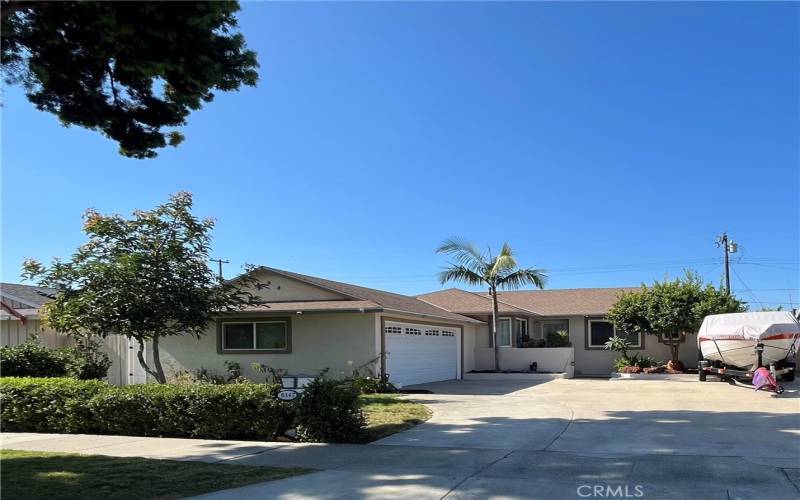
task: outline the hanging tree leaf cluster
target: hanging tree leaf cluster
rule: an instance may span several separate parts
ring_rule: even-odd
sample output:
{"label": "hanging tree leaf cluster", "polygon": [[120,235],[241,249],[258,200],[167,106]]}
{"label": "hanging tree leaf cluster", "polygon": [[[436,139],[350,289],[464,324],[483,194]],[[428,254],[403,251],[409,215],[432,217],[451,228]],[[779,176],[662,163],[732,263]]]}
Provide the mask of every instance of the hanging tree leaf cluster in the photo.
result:
{"label": "hanging tree leaf cluster", "polygon": [[176,128],[186,124],[188,115],[214,99],[215,92],[238,90],[242,85],[254,86],[258,79],[256,53],[247,49],[243,35],[237,32],[237,1],[189,2],[40,2],[3,0],[0,4],[2,15],[0,38],[3,74],[6,84],[22,84],[29,100],[37,109],[55,114],[65,126],[75,125],[98,131],[118,143],[121,155],[138,159],[156,157],[158,149],[180,144],[184,137]]}

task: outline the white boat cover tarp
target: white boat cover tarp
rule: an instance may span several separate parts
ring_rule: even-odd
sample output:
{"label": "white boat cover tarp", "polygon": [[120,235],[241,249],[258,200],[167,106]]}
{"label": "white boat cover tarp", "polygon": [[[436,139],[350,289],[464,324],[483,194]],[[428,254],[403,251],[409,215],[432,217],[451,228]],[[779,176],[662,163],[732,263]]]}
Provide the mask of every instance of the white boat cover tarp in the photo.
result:
{"label": "white boat cover tarp", "polygon": [[790,311],[770,311],[768,312],[753,312],[712,315],[705,317],[698,334],[698,343],[703,339],[713,339],[717,340],[732,339],[745,339],[759,341],[772,336],[783,334],[800,334],[800,324]]}

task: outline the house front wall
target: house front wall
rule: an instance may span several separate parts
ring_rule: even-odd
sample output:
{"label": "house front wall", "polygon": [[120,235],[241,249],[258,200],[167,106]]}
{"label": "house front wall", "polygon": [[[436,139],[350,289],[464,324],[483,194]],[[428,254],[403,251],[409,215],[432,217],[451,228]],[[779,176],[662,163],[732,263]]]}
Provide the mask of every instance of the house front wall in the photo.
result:
{"label": "house front wall", "polygon": [[[613,363],[620,353],[596,348],[589,348],[588,343],[588,319],[602,319],[602,316],[568,316],[570,340],[575,350],[575,376],[608,376],[613,370]],[[643,348],[634,348],[629,351],[630,354],[639,354],[639,356],[650,356],[657,360],[667,362],[670,357],[670,352],[668,347],[659,341],[655,335],[643,335]],[[680,345],[680,359],[688,367],[696,366],[698,353],[695,333],[687,336],[685,342]]]}
{"label": "house front wall", "polygon": [[[226,375],[225,361],[238,362],[241,366],[245,376],[254,380],[263,380],[264,376],[251,368],[251,363],[262,363],[271,367],[285,370],[291,375],[316,375],[326,368],[331,376],[342,377],[351,375],[354,369],[364,364],[374,367],[380,351],[376,348],[376,315],[372,313],[308,313],[288,316],[290,323],[290,353],[275,353],[219,352],[217,322],[211,323],[203,336],[198,339],[187,336],[179,336],[162,339],[159,350],[163,367],[169,378],[179,371],[205,369],[220,375]],[[234,319],[238,321],[243,318],[239,316]]]}
{"label": "house front wall", "polygon": [[[543,324],[550,321],[563,320],[568,323],[572,354],[569,349],[501,347],[499,351],[500,369],[517,370],[527,370],[532,362],[537,362],[539,371],[564,371],[568,373],[574,367],[574,376],[608,376],[613,370],[614,359],[619,357],[619,353],[589,347],[587,337],[588,319],[602,319],[602,316],[587,316],[564,315],[549,317],[529,317],[529,334],[531,338],[540,339],[544,337],[542,329]],[[494,350],[491,346],[491,317],[475,315],[475,318],[487,321],[487,325],[478,325],[475,329],[472,358],[471,363],[464,362],[465,371],[494,369]],[[645,335],[643,341],[643,348],[630,350],[631,354],[641,353],[640,356],[649,356],[661,361],[667,361],[670,356],[669,349],[653,335]],[[688,367],[696,366],[698,351],[696,345],[696,335],[690,334],[680,348],[680,359]]]}

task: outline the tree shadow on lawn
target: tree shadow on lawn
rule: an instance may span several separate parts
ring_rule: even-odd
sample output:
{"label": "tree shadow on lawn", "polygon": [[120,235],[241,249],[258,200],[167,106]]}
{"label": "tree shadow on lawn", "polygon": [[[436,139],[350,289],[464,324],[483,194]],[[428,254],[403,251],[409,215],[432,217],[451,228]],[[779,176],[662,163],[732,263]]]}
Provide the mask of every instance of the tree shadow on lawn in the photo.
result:
{"label": "tree shadow on lawn", "polygon": [[306,469],[286,469],[181,461],[47,453],[4,450],[0,456],[2,460],[1,476],[2,486],[1,499],[23,498],[27,500],[42,499],[106,499],[112,497],[116,500],[159,498],[175,498],[287,477],[308,472]]}

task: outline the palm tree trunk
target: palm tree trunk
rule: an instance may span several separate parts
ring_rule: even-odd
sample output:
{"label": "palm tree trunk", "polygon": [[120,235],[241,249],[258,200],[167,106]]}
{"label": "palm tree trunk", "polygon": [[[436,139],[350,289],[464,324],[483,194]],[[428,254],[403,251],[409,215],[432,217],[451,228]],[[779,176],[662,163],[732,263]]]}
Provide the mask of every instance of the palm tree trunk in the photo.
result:
{"label": "palm tree trunk", "polygon": [[490,294],[492,298],[492,334],[494,349],[494,368],[495,372],[500,372],[499,351],[498,324],[498,305],[496,288],[492,285],[490,288]]}

